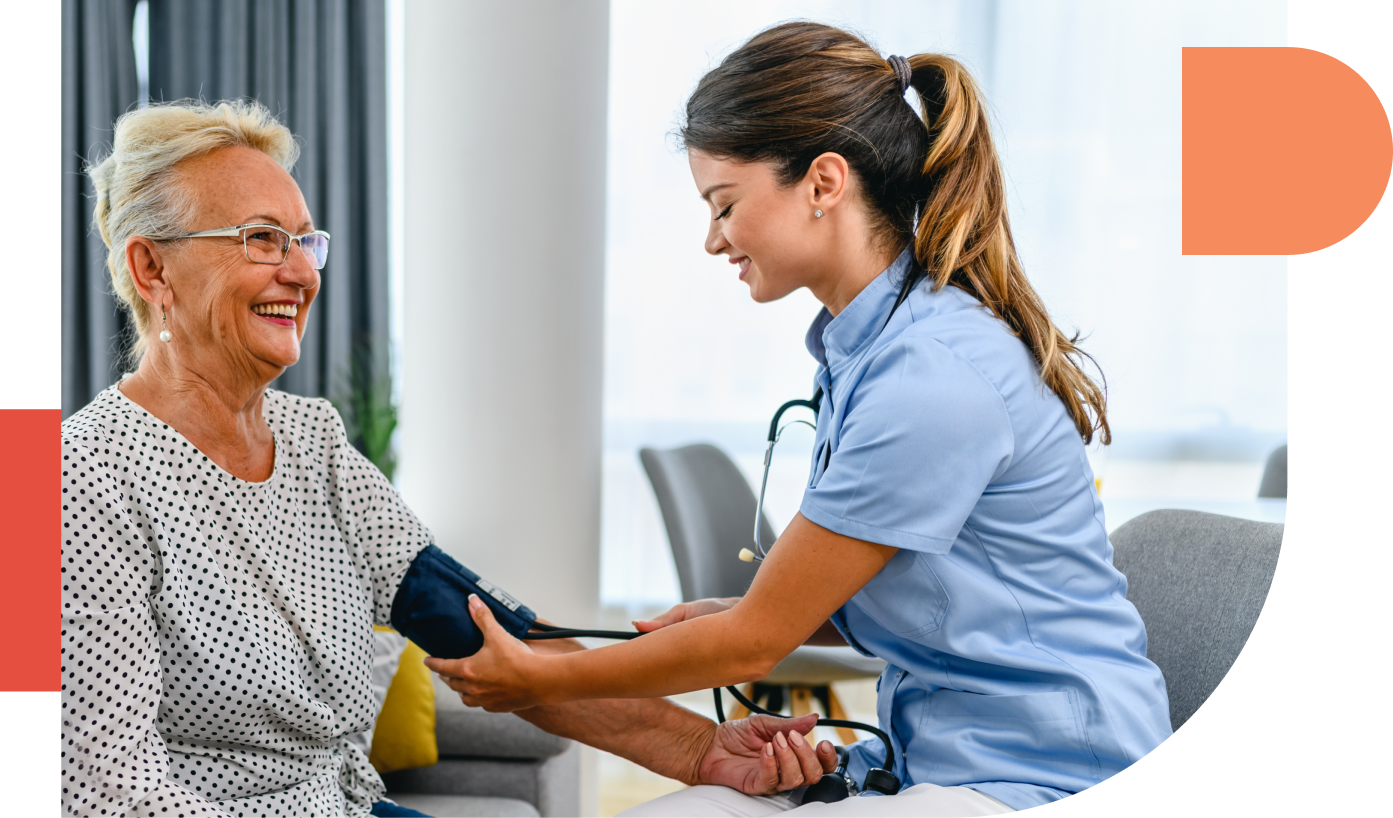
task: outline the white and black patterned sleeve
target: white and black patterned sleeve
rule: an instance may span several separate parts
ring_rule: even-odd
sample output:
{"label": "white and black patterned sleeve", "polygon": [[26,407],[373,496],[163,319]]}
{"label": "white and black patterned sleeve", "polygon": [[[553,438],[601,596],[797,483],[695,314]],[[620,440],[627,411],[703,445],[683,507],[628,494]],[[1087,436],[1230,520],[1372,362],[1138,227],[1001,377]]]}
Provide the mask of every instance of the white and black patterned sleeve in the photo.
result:
{"label": "white and black patterned sleeve", "polygon": [[93,437],[80,444],[65,435],[62,446],[61,640],[62,644],[62,800],[66,815],[226,816],[213,804],[166,779],[170,760],[156,722],[162,687],[160,645],[149,598],[161,570],[150,523],[127,506],[120,479],[105,464],[104,442]]}
{"label": "white and black patterned sleeve", "polygon": [[349,442],[337,411],[326,401],[320,401],[331,424],[329,463],[333,482],[331,490],[341,529],[360,561],[360,572],[370,579],[375,624],[390,626],[391,608],[397,590],[416,555],[433,542],[432,535],[409,508],[386,476]]}

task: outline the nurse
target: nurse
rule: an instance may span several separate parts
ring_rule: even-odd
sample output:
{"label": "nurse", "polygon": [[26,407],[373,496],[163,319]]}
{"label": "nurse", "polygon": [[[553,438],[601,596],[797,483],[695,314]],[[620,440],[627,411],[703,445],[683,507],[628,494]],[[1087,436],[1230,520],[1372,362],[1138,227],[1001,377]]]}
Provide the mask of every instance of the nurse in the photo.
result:
{"label": "nurse", "polygon": [[[900,795],[802,808],[824,814],[992,815],[1055,801],[1115,775],[1171,734],[1163,676],[1146,657],[1146,632],[1116,568],[1085,451],[1087,441],[1109,439],[1103,391],[1081,369],[1082,352],[1053,323],[1022,271],[1008,225],[1002,174],[978,88],[959,62],[937,54],[882,58],[862,40],[836,28],[799,21],[760,32],[704,77],[690,98],[681,130],[697,189],[712,211],[706,251],[729,258],[756,302],[769,302],[805,286],[825,305],[806,335],[823,395],[811,472],[799,513],[778,539],[744,598],[687,603],[641,628],[655,632],[630,642],[562,656],[538,656],[496,626],[482,604],[475,610],[487,647],[471,659],[429,662],[470,703],[501,711],[575,699],[658,696],[760,679],[799,644],[837,639],[889,663],[878,684],[878,719],[894,744]],[[796,797],[763,798],[695,788],[646,805],[644,814],[765,814],[797,807]],[[886,754],[875,738],[850,747],[850,774],[858,783]],[[923,116],[905,100],[912,89]]]}

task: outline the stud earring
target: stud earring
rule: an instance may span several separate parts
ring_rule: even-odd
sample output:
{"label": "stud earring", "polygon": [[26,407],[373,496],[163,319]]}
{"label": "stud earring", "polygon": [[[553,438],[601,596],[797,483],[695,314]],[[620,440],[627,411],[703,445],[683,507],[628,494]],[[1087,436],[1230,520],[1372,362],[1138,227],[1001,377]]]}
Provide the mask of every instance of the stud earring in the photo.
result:
{"label": "stud earring", "polygon": [[159,337],[162,342],[169,343],[172,339],[172,333],[167,328],[167,319],[165,310],[162,306],[162,329],[159,335]]}
{"label": "stud earring", "polygon": [[816,209],[814,214],[816,218],[821,218],[823,215],[823,211],[819,209],[817,211]]}

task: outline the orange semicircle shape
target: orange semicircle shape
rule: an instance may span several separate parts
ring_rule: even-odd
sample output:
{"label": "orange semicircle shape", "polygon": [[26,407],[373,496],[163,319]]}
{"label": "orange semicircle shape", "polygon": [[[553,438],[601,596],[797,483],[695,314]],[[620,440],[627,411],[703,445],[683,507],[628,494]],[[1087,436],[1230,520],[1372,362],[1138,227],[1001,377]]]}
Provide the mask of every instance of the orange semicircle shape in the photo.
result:
{"label": "orange semicircle shape", "polygon": [[1372,88],[1349,66],[1321,52],[1297,48],[1203,48],[1182,48],[1182,253],[1188,255],[1289,255],[1309,253],[1331,246],[1355,231],[1373,212],[1386,189],[1393,166],[1393,135],[1384,109]]}

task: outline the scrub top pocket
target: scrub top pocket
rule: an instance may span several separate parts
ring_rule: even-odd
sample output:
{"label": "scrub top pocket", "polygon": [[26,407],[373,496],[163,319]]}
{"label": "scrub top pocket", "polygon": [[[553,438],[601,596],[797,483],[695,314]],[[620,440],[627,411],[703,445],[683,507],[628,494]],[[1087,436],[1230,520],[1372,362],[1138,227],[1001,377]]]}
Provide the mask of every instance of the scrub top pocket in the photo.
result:
{"label": "scrub top pocket", "polygon": [[951,779],[957,774],[970,777],[979,767],[976,756],[964,751],[972,747],[991,747],[1000,757],[1000,761],[1018,769],[1021,778],[1004,780],[1028,780],[1029,771],[1046,764],[1062,776],[1075,778],[1077,790],[1089,786],[1100,778],[1099,768],[1085,736],[1073,691],[1056,691],[1010,695],[992,695],[944,689],[931,693],[918,736],[950,734],[957,736],[947,754],[935,756],[934,765]]}
{"label": "scrub top pocket", "polygon": [[851,602],[888,631],[899,636],[913,638],[935,631],[942,625],[950,601],[941,582],[927,562],[925,554],[902,548],[880,572],[853,597]]}

